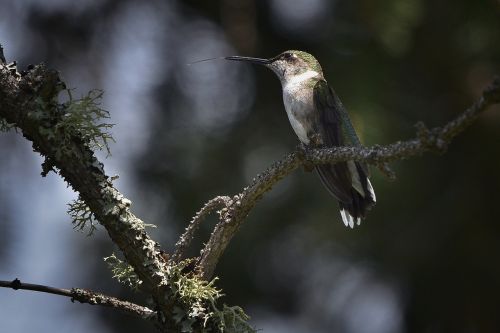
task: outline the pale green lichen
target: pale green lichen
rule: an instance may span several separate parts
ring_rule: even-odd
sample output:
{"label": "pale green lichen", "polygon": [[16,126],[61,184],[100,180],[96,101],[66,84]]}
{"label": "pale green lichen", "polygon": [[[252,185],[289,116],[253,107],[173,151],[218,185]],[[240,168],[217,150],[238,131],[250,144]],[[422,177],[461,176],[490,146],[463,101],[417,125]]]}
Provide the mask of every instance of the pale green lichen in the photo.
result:
{"label": "pale green lichen", "polygon": [[[192,264],[192,260],[185,260],[166,267],[166,282],[167,292],[165,296],[173,307],[171,318],[180,329],[179,331],[185,333],[195,332],[208,333],[255,333],[256,331],[248,322],[249,318],[241,308],[237,306],[217,305],[218,300],[223,296],[222,291],[215,287],[216,278],[209,282],[203,280],[197,275],[191,272],[187,267]],[[111,256],[104,258],[111,270],[114,278],[136,290],[138,289],[142,282],[135,273],[132,267],[112,254]]]}
{"label": "pale green lichen", "polygon": [[223,296],[221,290],[215,287],[216,278],[209,282],[200,279],[197,275],[190,273],[187,274],[183,272],[186,266],[190,264],[188,259],[168,268],[169,285],[172,294],[168,296],[178,300],[177,304],[174,308],[174,314],[173,318],[176,323],[181,326],[181,332],[198,332],[249,333],[253,333],[257,331],[248,324],[249,318],[239,306],[230,307],[224,304],[221,309],[217,305],[218,299]]}
{"label": "pale green lichen", "polygon": [[79,197],[75,200],[74,200],[68,204],[69,208],[68,208],[67,212],[70,216],[75,230],[82,232],[86,229],[88,229],[87,234],[90,237],[97,228],[97,221],[93,213],[85,202]]}
{"label": "pale green lichen", "polygon": [[8,123],[5,119],[1,118],[0,119],[0,132],[8,132],[11,128],[16,127],[12,124]]}
{"label": "pale green lichen", "polygon": [[55,125],[55,129],[64,128],[65,134],[68,140],[75,135],[79,137],[88,144],[91,149],[97,149],[101,150],[105,149],[109,155],[111,154],[109,146],[110,141],[115,142],[109,130],[115,125],[100,121],[103,119],[109,119],[109,112],[101,108],[101,102],[104,91],[98,90],[92,90],[85,96],[79,99],[74,99],[71,94],[71,90],[68,90],[69,101],[63,104],[65,111],[60,121]]}
{"label": "pale green lichen", "polygon": [[70,90],[66,90],[68,93],[68,101],[64,103],[60,103],[46,102],[41,96],[35,100],[37,106],[36,110],[29,112],[29,116],[40,121],[39,132],[51,140],[57,140],[57,145],[55,148],[55,159],[61,159],[70,156],[77,156],[80,152],[78,148],[79,143],[83,143],[93,150],[97,149],[101,150],[105,149],[108,155],[110,154],[109,142],[115,142],[109,130],[115,125],[102,121],[109,118],[109,112],[100,107],[103,94],[102,90],[92,90],[85,96],[79,99],[74,99]]}
{"label": "pale green lichen", "polygon": [[156,228],[156,225],[152,224],[146,224],[140,219],[136,217],[131,213],[129,209],[132,203],[129,199],[126,198],[118,191],[115,188],[106,186],[104,183],[101,192],[103,198],[105,203],[103,209],[103,215],[107,216],[112,215],[118,218],[121,224],[128,225],[133,229],[138,230],[143,230],[146,228]]}
{"label": "pale green lichen", "polygon": [[113,274],[113,278],[117,279],[119,282],[129,286],[136,291],[142,283],[142,282],[136,274],[131,266],[125,262],[116,257],[114,253],[110,256],[103,259],[107,263]]}

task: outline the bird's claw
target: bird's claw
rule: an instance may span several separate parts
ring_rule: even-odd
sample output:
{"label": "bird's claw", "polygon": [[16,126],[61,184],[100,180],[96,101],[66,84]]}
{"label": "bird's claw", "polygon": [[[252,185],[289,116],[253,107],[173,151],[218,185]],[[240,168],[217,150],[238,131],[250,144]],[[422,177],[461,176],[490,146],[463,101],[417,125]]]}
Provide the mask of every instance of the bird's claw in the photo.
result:
{"label": "bird's claw", "polygon": [[297,147],[296,152],[301,160],[302,160],[303,167],[305,172],[310,172],[315,169],[315,165],[307,160],[307,157],[309,153],[310,147],[304,143],[300,143]]}

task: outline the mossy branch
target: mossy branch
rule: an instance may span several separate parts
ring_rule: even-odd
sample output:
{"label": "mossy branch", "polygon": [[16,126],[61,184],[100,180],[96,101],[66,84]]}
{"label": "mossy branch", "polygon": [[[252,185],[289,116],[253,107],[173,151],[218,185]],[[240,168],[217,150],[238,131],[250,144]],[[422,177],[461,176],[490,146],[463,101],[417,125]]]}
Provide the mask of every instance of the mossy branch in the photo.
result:
{"label": "mossy branch", "polygon": [[66,88],[60,80],[57,72],[49,70],[43,65],[34,66],[21,74],[17,70],[15,64],[7,66],[0,64],[0,117],[5,128],[14,127],[33,143],[34,150],[46,158],[42,166],[42,176],[51,171],[58,172],[79,194],[79,198],[70,204],[68,211],[77,229],[89,228],[92,233],[96,221],[103,225],[124,256],[123,261],[114,255],[106,258],[114,277],[132,288],[145,292],[153,299],[158,316],[154,316],[161,331],[208,332],[255,332],[248,323],[248,317],[240,307],[218,306],[222,292],[214,287],[214,281],[209,283],[193,273],[188,261],[168,263],[158,244],[151,239],[144,229],[148,226],[130,211],[131,202],[115,189],[112,183],[113,179],[106,175],[103,166],[94,155],[94,149],[105,149],[109,153],[108,143],[112,138],[108,131],[113,125],[101,122],[110,115],[99,106],[102,92],[94,91],[76,101],[71,95],[66,103],[58,103],[58,93]]}
{"label": "mossy branch", "polygon": [[[385,173],[391,173],[385,163],[416,156],[429,151],[443,152],[454,138],[472,123],[489,106],[500,102],[500,80],[496,79],[473,106],[444,126],[431,129],[419,124],[416,138],[386,146],[376,146],[368,148],[346,147],[323,149],[306,149],[301,146],[257,176],[250,185],[232,197],[218,197],[210,201],[195,216],[178,243],[174,260],[169,260],[145,231],[145,224],[133,214],[130,208],[131,204],[112,184],[112,180],[105,174],[103,164],[95,157],[94,149],[105,149],[109,153],[108,143],[113,140],[109,132],[112,125],[100,121],[108,118],[110,114],[99,106],[102,92],[94,91],[75,101],[71,95],[66,103],[58,103],[58,93],[66,88],[56,71],[49,70],[43,65],[35,66],[22,73],[18,72],[15,63],[6,64],[0,46],[0,129],[7,129],[14,127],[33,143],[34,150],[45,157],[42,175],[54,169],[79,193],[79,200],[70,205],[69,212],[78,228],[90,225],[91,230],[94,218],[102,224],[123,255],[124,261],[113,256],[107,258],[117,279],[148,294],[155,303],[159,328],[164,331],[197,332],[254,332],[253,328],[248,324],[248,318],[241,308],[218,305],[222,293],[214,285],[215,280],[210,281],[218,261],[239,228],[258,201],[278,182],[303,165],[314,165],[351,160],[362,161],[382,167]],[[179,261],[202,220],[214,209],[219,209],[219,221],[195,264],[192,260]]]}
{"label": "mossy branch", "polygon": [[[0,119],[14,126],[27,139],[33,143],[33,149],[46,158],[43,167],[43,174],[55,169],[61,176],[79,195],[99,223],[103,225],[112,240],[118,247],[141,281],[140,289],[151,296],[160,310],[168,317],[169,312],[165,291],[167,285],[166,262],[161,255],[158,245],[145,231],[145,224],[130,211],[131,202],[115,189],[110,178],[105,174],[103,164],[96,158],[93,149],[100,148],[108,149],[107,145],[111,138],[108,132],[111,126],[100,122],[109,115],[99,105],[100,93],[92,92],[78,101],[70,97],[67,103],[58,103],[58,93],[66,88],[56,71],[47,69],[44,65],[31,66],[26,72],[18,73],[15,63],[9,64],[1,63],[0,68]],[[76,205],[74,211],[78,217],[84,207]],[[88,221],[88,216],[84,216],[81,221]]]}
{"label": "mossy branch", "polygon": [[230,307],[224,304],[221,309],[217,304],[219,300],[223,295],[221,290],[215,287],[216,278],[209,282],[200,278],[197,274],[186,272],[186,268],[192,264],[192,260],[185,260],[175,264],[171,265],[168,270],[171,292],[170,298],[179,300],[174,308],[174,321],[182,327],[182,332],[200,332],[253,333],[257,331],[252,327],[248,323],[249,318],[240,307]]}

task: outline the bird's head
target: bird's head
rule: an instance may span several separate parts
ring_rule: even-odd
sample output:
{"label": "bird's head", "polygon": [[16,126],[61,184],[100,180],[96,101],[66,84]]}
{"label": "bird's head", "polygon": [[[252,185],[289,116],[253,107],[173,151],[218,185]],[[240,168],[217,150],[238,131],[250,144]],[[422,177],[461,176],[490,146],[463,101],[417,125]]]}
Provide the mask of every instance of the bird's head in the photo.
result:
{"label": "bird's head", "polygon": [[283,85],[290,81],[294,77],[309,72],[315,72],[319,75],[322,75],[322,70],[318,61],[310,54],[306,52],[294,50],[288,50],[272,58],[267,59],[236,56],[225,57],[226,60],[243,61],[263,65],[273,71],[279,78]]}

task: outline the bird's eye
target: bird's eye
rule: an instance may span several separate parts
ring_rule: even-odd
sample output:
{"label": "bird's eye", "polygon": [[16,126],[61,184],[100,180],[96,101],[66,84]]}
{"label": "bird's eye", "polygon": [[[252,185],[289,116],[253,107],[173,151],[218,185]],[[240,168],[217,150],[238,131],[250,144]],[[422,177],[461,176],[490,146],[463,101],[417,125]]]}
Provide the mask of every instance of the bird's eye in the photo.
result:
{"label": "bird's eye", "polygon": [[283,54],[283,58],[286,60],[291,60],[293,58],[293,54],[289,52],[287,52]]}

